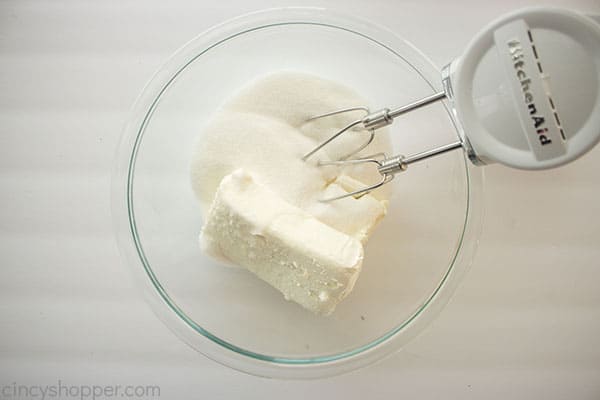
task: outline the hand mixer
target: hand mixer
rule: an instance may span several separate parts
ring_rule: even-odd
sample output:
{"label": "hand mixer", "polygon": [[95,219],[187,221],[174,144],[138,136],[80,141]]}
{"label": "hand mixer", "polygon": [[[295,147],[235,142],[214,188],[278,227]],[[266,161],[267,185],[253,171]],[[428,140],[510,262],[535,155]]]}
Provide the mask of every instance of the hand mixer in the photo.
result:
{"label": "hand mixer", "polygon": [[[306,160],[343,134],[361,128],[369,133],[368,139],[356,150],[335,161],[319,162],[319,165],[344,165],[364,163],[373,163],[382,177],[379,182],[343,195],[321,200],[326,202],[352,196],[359,197],[391,181],[396,173],[406,170],[410,164],[461,148],[475,165],[484,165],[497,162],[513,168],[534,170],[553,168],[574,160],[590,150],[600,139],[600,26],[590,19],[578,13],[562,9],[537,7],[517,11],[497,19],[484,28],[468,45],[463,55],[443,68],[441,77],[443,90],[407,105],[393,109],[385,108],[371,113],[367,107],[355,107],[332,111],[309,118],[313,120],[349,112],[364,111],[366,115],[345,126],[305,155]],[[412,155],[387,157],[381,153],[366,157],[349,159],[370,144],[377,129],[392,124],[394,118],[410,111],[443,100],[448,100],[459,135],[458,141]]]}

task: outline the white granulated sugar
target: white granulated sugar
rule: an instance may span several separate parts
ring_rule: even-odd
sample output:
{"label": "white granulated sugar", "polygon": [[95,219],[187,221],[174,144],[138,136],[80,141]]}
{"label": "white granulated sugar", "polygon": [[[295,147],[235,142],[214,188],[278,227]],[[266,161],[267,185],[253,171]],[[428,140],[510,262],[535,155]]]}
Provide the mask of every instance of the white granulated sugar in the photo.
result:
{"label": "white granulated sugar", "polygon": [[[219,183],[227,175],[240,167],[249,171],[262,183],[291,204],[310,213],[333,228],[364,240],[360,235],[365,226],[373,225],[373,216],[360,211],[362,203],[371,203],[374,197],[385,202],[380,203],[385,209],[389,196],[389,187],[385,186],[358,200],[349,198],[329,203],[318,202],[327,186],[343,171],[335,167],[316,167],[317,160],[333,159],[358,147],[366,138],[367,132],[348,132],[337,139],[306,162],[300,160],[302,156],[341,127],[360,117],[360,113],[347,114],[306,122],[312,116],[336,109],[369,104],[346,86],[310,75],[292,72],[280,72],[256,81],[244,88],[224,105],[221,110],[204,129],[199,139],[192,162],[192,185],[206,215]],[[377,182],[381,178],[372,165],[344,168],[343,173],[365,184]],[[362,154],[383,152],[390,153],[390,145],[385,128],[377,132],[375,139]]]}

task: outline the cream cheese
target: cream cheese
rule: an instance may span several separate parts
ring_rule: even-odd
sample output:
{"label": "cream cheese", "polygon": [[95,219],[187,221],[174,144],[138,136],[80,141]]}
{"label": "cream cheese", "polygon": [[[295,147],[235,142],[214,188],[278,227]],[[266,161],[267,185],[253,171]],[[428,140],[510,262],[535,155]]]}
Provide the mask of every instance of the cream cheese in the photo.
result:
{"label": "cream cheese", "polygon": [[259,183],[245,170],[239,169],[224,178],[218,188],[200,236],[201,246],[206,253],[218,258],[225,258],[246,268],[283,293],[286,299],[294,301],[314,313],[325,315],[332,313],[338,303],[352,290],[362,266],[363,246],[357,239],[332,228],[306,212],[286,202],[275,193]]}

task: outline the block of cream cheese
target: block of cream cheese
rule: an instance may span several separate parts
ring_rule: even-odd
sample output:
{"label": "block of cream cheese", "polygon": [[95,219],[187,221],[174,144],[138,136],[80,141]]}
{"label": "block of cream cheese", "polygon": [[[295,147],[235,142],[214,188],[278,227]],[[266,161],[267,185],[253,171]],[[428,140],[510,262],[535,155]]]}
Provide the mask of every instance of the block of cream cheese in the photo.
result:
{"label": "block of cream cheese", "polygon": [[363,259],[363,246],[359,240],[330,227],[305,211],[285,201],[271,190],[257,182],[254,177],[241,168],[223,178],[217,190],[200,236],[201,245],[205,252],[219,258],[225,258],[246,268],[283,293],[286,299],[294,301],[312,312],[323,315],[331,314],[339,302],[347,296],[352,289],[360,272]]}

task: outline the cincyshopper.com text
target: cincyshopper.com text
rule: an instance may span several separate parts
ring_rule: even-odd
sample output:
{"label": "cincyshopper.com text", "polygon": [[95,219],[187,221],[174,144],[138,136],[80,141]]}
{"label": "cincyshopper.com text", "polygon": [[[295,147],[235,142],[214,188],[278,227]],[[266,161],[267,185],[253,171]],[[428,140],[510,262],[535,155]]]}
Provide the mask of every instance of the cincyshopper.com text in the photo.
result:
{"label": "cincyshopper.com text", "polygon": [[0,399],[34,399],[38,400],[53,399],[70,399],[91,400],[116,398],[129,399],[156,399],[160,397],[160,386],[154,385],[81,385],[67,384],[59,379],[56,383],[48,385],[26,385],[15,382],[8,384],[0,384]]}

